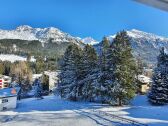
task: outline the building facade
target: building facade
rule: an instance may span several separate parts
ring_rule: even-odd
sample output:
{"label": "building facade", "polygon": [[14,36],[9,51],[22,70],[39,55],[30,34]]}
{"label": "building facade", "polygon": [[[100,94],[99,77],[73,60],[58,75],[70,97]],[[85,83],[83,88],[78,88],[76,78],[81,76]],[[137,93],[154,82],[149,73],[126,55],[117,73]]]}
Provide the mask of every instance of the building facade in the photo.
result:
{"label": "building facade", "polygon": [[0,75],[0,89],[6,88],[10,86],[11,81],[11,77],[3,75]]}
{"label": "building facade", "polygon": [[49,90],[53,90],[54,86],[55,88],[57,84],[59,80],[58,74],[59,76],[60,71],[53,71],[55,72],[51,71],[46,71],[43,73],[49,77]]}
{"label": "building facade", "polygon": [[11,109],[13,109],[17,107],[17,97],[20,90],[20,88],[18,87],[16,88],[8,88],[0,89],[0,111]]}

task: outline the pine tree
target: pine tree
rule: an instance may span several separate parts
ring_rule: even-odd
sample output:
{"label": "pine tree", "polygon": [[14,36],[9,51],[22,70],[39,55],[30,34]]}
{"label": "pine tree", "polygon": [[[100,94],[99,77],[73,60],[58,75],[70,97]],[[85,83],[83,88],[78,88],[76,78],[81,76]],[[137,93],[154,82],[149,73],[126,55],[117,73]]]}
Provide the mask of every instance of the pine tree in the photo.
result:
{"label": "pine tree", "polygon": [[138,54],[138,56],[136,60],[137,62],[137,74],[140,75],[138,74],[143,74],[143,62],[140,54]]}
{"label": "pine tree", "polygon": [[45,66],[46,68],[44,61],[45,60],[41,57],[38,57],[38,58],[35,65],[35,70],[37,74],[42,73],[44,70],[45,72]]}
{"label": "pine tree", "polygon": [[82,65],[83,73],[83,79],[81,80],[82,86],[82,99],[90,101],[94,101],[93,100],[95,96],[95,88],[93,82],[95,80],[92,80],[97,78],[92,77],[98,72],[96,71],[97,67],[97,58],[98,60],[96,52],[92,46],[90,45],[86,45],[83,50],[82,62],[83,64],[82,63],[83,67]]}
{"label": "pine tree", "polygon": [[98,95],[100,98],[102,103],[111,103],[113,96],[113,94],[111,92],[113,84],[113,78],[112,74],[113,68],[112,59],[113,61],[112,56],[112,51],[111,49],[109,40],[105,37],[104,36],[102,43],[102,52],[100,56],[100,61],[99,66],[100,70],[98,79],[98,86],[99,88],[97,90]]}
{"label": "pine tree", "polygon": [[60,85],[59,83],[58,90],[60,92],[61,96],[67,99],[73,100],[77,100],[81,93],[79,82],[82,77],[81,64],[81,54],[82,50],[75,44],[71,44],[67,49],[63,57],[61,64]]}
{"label": "pine tree", "polygon": [[168,63],[168,55],[164,53],[164,48],[162,48],[160,52],[160,55],[158,57],[158,63],[156,68],[155,69],[153,77],[153,81],[151,89],[148,96],[149,100],[152,104],[160,105],[168,103],[168,71],[167,67]]}
{"label": "pine tree", "polygon": [[71,88],[71,91],[69,95],[69,99],[73,100],[77,101],[75,100],[80,100],[82,97],[82,84],[81,86],[80,82],[83,78],[83,70],[82,55],[82,50],[78,45],[74,45],[73,48],[74,63],[76,64],[74,64],[75,68],[75,75],[74,80],[75,78],[75,84],[72,84],[70,90]]}
{"label": "pine tree", "polygon": [[144,71],[143,70],[143,62],[141,58],[141,56],[139,53],[138,56],[136,59],[136,63],[137,67],[136,72],[136,84],[137,92],[140,92],[142,83],[139,81],[138,76],[138,75],[142,75]]}
{"label": "pine tree", "polygon": [[118,33],[113,41],[111,46],[112,50],[112,54],[113,54],[112,58],[113,66],[113,77],[114,81],[113,84],[113,88],[112,92],[114,95],[114,99],[117,105],[127,104],[131,98],[135,95],[135,90],[136,92],[135,85],[136,69],[136,64],[133,57],[132,52],[131,44],[126,32],[124,31]]}
{"label": "pine tree", "polygon": [[0,74],[3,75],[5,70],[4,65],[3,63],[0,63]]}
{"label": "pine tree", "polygon": [[34,80],[37,82],[35,82],[36,88],[35,93],[35,97],[39,99],[39,98],[42,99],[43,99],[42,94],[42,86],[40,80],[36,79],[38,80]]}
{"label": "pine tree", "polygon": [[41,86],[42,84],[42,89],[45,91],[49,91],[49,76],[48,76],[43,73],[42,77],[42,81]]}
{"label": "pine tree", "polygon": [[60,81],[58,88],[59,93],[60,91],[61,97],[62,97],[66,98],[68,93],[70,93],[69,87],[73,82],[74,84],[75,72],[75,66],[73,54],[73,45],[70,45],[66,50],[66,51],[62,59],[60,66],[61,66]]}
{"label": "pine tree", "polygon": [[100,59],[101,64],[100,62],[101,66],[101,70],[104,71],[108,70],[108,65],[109,67],[108,62],[110,59],[109,55],[110,57],[110,51],[111,51],[110,47],[110,43],[107,37],[104,37],[102,41],[102,47],[101,51],[102,49]]}
{"label": "pine tree", "polygon": [[111,45],[108,39],[106,38],[103,39],[102,44],[103,45],[101,54],[98,61],[96,53],[92,46],[86,45],[82,51],[77,45],[73,44],[68,47],[62,59],[61,67],[60,82],[57,88],[62,97],[67,99],[74,100],[82,100],[95,101],[99,101],[103,103],[109,103],[113,105],[120,105],[128,103],[130,99],[134,96],[135,92],[136,65],[131,50],[132,52],[130,41],[125,31],[118,33],[116,37]]}

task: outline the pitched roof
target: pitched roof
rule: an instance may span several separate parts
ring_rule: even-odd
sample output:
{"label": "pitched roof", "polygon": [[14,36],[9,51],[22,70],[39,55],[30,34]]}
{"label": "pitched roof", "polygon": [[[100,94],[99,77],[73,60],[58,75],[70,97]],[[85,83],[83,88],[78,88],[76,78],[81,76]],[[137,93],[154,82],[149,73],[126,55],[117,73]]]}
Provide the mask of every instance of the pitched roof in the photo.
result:
{"label": "pitched roof", "polygon": [[143,75],[138,75],[138,80],[143,83],[148,83],[152,82],[151,78],[148,77]]}
{"label": "pitched roof", "polygon": [[16,96],[20,90],[20,87],[16,87],[14,88],[8,88],[0,89],[0,98],[7,97],[9,97]]}

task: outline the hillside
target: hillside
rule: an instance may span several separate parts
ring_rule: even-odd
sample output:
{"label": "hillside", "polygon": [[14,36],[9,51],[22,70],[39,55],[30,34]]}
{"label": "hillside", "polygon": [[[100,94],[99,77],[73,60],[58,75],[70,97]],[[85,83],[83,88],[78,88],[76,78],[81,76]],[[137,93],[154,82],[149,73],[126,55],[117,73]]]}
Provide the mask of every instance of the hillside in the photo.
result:
{"label": "hillside", "polygon": [[36,40],[29,41],[27,40],[8,39],[2,39],[4,40],[0,40],[0,53],[5,54],[15,54],[23,56],[27,56],[29,54],[36,56],[42,56],[53,57],[57,58],[61,56],[64,52],[68,45],[72,44],[71,43],[65,42],[59,43],[55,43],[51,42],[45,43],[42,45],[40,41]]}
{"label": "hillside", "polygon": [[[146,63],[151,64],[155,64],[157,60],[157,57],[159,53],[159,51],[161,47],[165,47],[165,51],[168,51],[168,38],[162,37],[154,34],[141,31],[134,29],[133,30],[127,31],[128,36],[130,37],[131,43],[133,50],[133,55],[138,58],[141,57],[142,60]],[[93,46],[96,48],[99,53],[101,49],[101,42],[98,44]],[[111,35],[106,37],[112,42],[113,38],[114,40],[115,35]]]}

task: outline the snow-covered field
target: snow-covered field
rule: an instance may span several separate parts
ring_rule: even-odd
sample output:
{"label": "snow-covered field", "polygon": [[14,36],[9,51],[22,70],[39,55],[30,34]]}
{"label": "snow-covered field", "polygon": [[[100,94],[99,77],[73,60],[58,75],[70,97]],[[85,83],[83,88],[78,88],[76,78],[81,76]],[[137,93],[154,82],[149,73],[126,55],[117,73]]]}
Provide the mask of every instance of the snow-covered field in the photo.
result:
{"label": "snow-covered field", "polygon": [[[0,60],[5,61],[9,61],[13,63],[13,62],[18,61],[27,61],[27,59],[28,58],[24,57],[18,55],[10,54],[0,54]],[[35,62],[37,60],[33,57],[31,57],[30,61],[33,62]]]}
{"label": "snow-covered field", "polygon": [[108,105],[104,105],[92,103],[76,102],[72,102],[64,100],[62,100],[59,98],[55,96],[47,96],[42,99],[43,100],[38,100],[34,98],[25,99],[20,101],[19,102],[17,109],[13,110],[6,111],[0,112],[0,126],[70,126],[107,126],[132,126],[129,124],[127,124],[107,116],[99,114],[92,110],[99,110],[118,115],[122,117],[133,119],[143,123],[148,124],[148,126],[168,126],[168,106],[152,106],[147,103],[146,98],[145,96],[137,96],[133,101],[131,106],[121,107],[112,107]]}
{"label": "snow-covered field", "polygon": [[0,54],[0,60],[5,61],[15,62],[16,61],[26,61],[27,59],[23,57],[17,55],[11,54]]}

